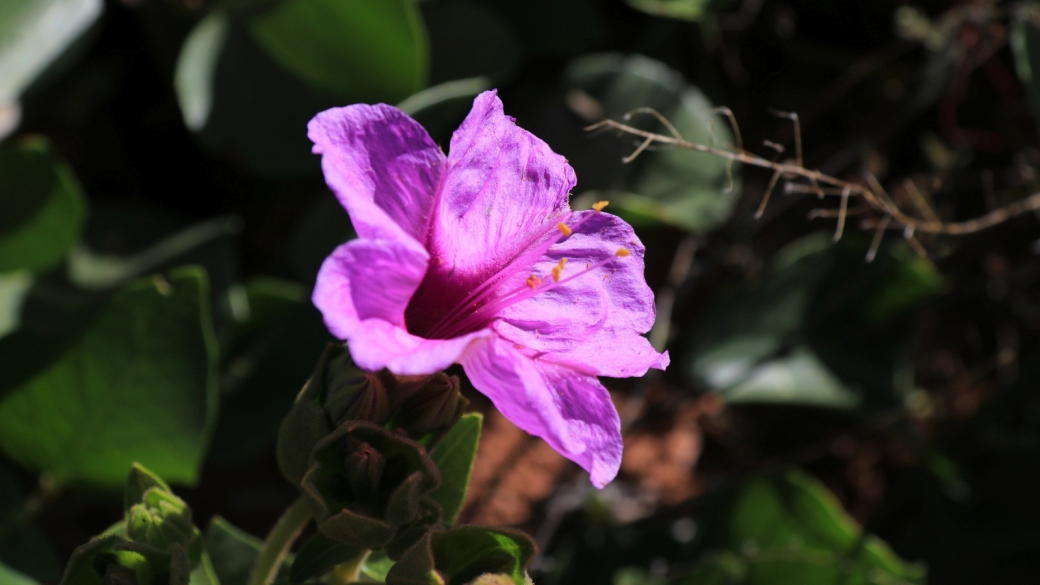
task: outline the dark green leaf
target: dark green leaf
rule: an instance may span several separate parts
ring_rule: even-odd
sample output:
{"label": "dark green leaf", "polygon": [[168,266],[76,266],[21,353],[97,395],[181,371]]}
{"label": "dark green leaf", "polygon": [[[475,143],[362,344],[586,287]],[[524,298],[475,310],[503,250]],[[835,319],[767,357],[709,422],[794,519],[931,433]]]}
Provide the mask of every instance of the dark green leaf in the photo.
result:
{"label": "dark green leaf", "polygon": [[479,77],[488,77],[494,85],[498,85],[510,77],[519,65],[522,54],[522,50],[513,30],[496,12],[472,0],[440,0],[421,3],[424,19],[429,32],[431,51],[430,84],[439,84],[450,81]]}
{"label": "dark green leaf", "polygon": [[910,390],[906,370],[906,321],[892,318],[937,293],[942,280],[931,263],[916,256],[902,245],[884,249],[873,263],[863,262],[867,240],[850,234],[839,246],[831,243],[828,234],[814,234],[791,243],[777,254],[770,268],[755,282],[747,284],[736,291],[723,291],[713,303],[691,342],[689,372],[733,401],[789,402],[846,409],[864,401],[875,406],[891,406],[900,393]]}
{"label": "dark green leaf", "polygon": [[442,485],[430,495],[441,505],[443,511],[442,522],[449,526],[455,523],[464,503],[480,437],[483,417],[480,413],[470,413],[463,416],[432,451],[430,457],[441,471]]}
{"label": "dark green leaf", "polygon": [[29,467],[50,472],[59,482],[80,481],[111,486],[121,485],[132,462],[138,461],[172,482],[195,483],[216,412],[217,393],[215,371],[217,356],[207,300],[207,279],[198,268],[185,268],[172,272],[168,281],[160,277],[135,281],[115,295],[99,315],[67,351],[23,384],[8,391],[0,401],[0,444],[11,457]]}
{"label": "dark green leaf", "polygon": [[1018,76],[1028,93],[1030,106],[1035,120],[1040,120],[1040,28],[1036,24],[1036,16],[1040,14],[1040,5],[1030,2],[1024,2],[1018,6],[1013,21],[1010,43]]}
{"label": "dark green leaf", "polygon": [[310,375],[327,342],[331,339],[318,312],[307,300],[307,290],[297,283],[273,278],[258,277],[246,282],[244,288],[248,299],[249,319],[236,327],[222,377],[222,392],[224,396],[209,461],[224,464],[246,461],[264,454],[274,443],[280,423],[292,407],[294,399]]}
{"label": "dark green leaf", "polygon": [[290,571],[290,582],[294,584],[301,583],[322,575],[338,565],[358,557],[363,553],[362,549],[353,548],[332,540],[320,533],[317,533],[307,540],[297,554]]}
{"label": "dark green leaf", "polygon": [[[221,585],[246,585],[251,570],[262,545],[261,540],[237,528],[220,516],[214,516],[205,534],[205,548],[212,561],[212,565]],[[288,561],[283,564],[274,583],[288,583],[289,565]]]}
{"label": "dark green leaf", "polygon": [[[26,510],[23,506],[25,495],[15,474],[0,464],[0,563],[6,564],[8,568],[43,581],[53,581],[61,576],[61,567],[59,561],[46,536],[40,528],[27,521]],[[1,573],[0,583],[4,583]]]}
{"label": "dark green leaf", "polygon": [[417,8],[413,0],[359,0],[348,3],[337,0],[283,0],[274,7],[251,19],[249,29],[262,46],[283,66],[315,86],[346,96],[369,101],[395,102],[425,86],[427,64],[425,31]]}
{"label": "dark green leaf", "polygon": [[730,547],[744,552],[748,563],[748,578],[743,582],[756,584],[841,582],[850,583],[891,582],[924,583],[924,567],[903,562],[880,538],[862,534],[861,528],[848,516],[837,500],[821,483],[800,472],[792,471],[773,480],[755,479],[744,488],[731,515],[730,528]]}
{"label": "dark green leaf", "polygon": [[608,31],[596,3],[591,0],[569,0],[565,2],[550,0],[528,0],[522,3],[509,0],[477,0],[482,4],[494,10],[504,18],[516,32],[527,54],[533,56],[555,57],[578,53],[590,49],[607,35]]}
{"label": "dark green leaf", "polygon": [[[695,233],[705,233],[728,219],[740,190],[738,168],[727,174],[727,160],[714,155],[674,149],[657,152],[644,152],[629,165],[614,163],[619,175],[601,191],[579,195],[580,204],[586,206],[597,200],[610,199],[613,209],[637,226],[658,223],[668,223]],[[571,63],[565,73],[565,81],[570,90],[569,103],[582,111],[590,122],[606,117],[619,120],[627,113],[638,108],[652,108],[664,116],[687,141],[726,148],[734,142],[727,121],[715,113],[712,105],[698,89],[685,83],[682,75],[659,62],[642,56],[611,53],[585,56]],[[630,123],[648,130],[665,133],[670,132],[651,115],[635,116]],[[730,175],[735,183],[730,186]]]}
{"label": "dark green leaf", "polygon": [[0,150],[0,221],[0,272],[16,270],[42,271],[60,262],[79,237],[86,214],[86,203],[80,186],[67,166],[51,157],[49,143],[39,138],[23,141],[17,146]]}

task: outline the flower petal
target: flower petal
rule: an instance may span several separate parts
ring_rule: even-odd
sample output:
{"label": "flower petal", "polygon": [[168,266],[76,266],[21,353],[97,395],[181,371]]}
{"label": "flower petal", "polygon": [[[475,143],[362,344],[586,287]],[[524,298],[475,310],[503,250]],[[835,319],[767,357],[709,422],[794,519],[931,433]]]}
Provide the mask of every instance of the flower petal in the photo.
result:
{"label": "flower petal", "polygon": [[[610,214],[590,211],[575,213],[568,222],[576,227],[567,239],[553,246],[535,266],[534,273],[547,277],[563,257],[568,260],[561,274],[561,285],[504,309],[492,327],[504,338],[523,347],[532,355],[543,355],[542,359],[582,368],[597,375],[617,377],[641,376],[650,368],[664,369],[669,363],[669,355],[656,352],[643,335],[653,326],[655,312],[653,293],[644,281],[643,245],[627,223]],[[569,281],[565,279],[605,260],[609,262]],[[615,256],[621,247],[632,253],[623,257]],[[521,274],[509,286],[522,287]]]}
{"label": "flower petal", "polygon": [[623,445],[620,430],[620,420],[607,392],[598,379],[558,365],[528,358],[505,340],[495,337],[485,337],[474,341],[459,360],[473,385],[491,399],[500,412],[520,428],[543,439],[559,453],[577,463],[589,472],[592,483],[601,489],[615,477],[620,465]]}
{"label": "flower petal", "polygon": [[404,311],[425,273],[428,260],[426,251],[413,242],[372,239],[358,239],[341,245],[324,261],[318,274],[312,298],[313,303],[322,313],[327,326],[334,335],[342,339],[351,339],[362,327],[363,321],[380,320],[397,327],[404,327]]}
{"label": "flower petal", "polygon": [[562,156],[555,154],[547,144],[515,124],[514,119],[505,115],[500,101],[493,89],[478,96],[469,115],[452,137],[448,164],[432,229],[431,255],[437,258],[443,272],[461,278],[497,270],[523,249],[547,227],[555,225],[558,216],[568,210],[568,193],[576,183],[573,170]]}
{"label": "flower petal", "polygon": [[486,329],[448,340],[428,340],[409,334],[404,325],[404,310],[425,272],[428,258],[424,249],[409,241],[398,242],[372,239],[350,241],[338,247],[324,262],[319,272],[312,301],[322,313],[329,329],[336,337],[346,340],[355,363],[362,369],[376,371],[385,368],[398,375],[421,375],[437,373],[455,363],[472,340],[493,334]]}
{"label": "flower petal", "polygon": [[322,155],[322,166],[327,183],[347,210],[360,238],[377,237],[395,239],[406,235],[422,244],[426,243],[430,215],[444,169],[445,157],[421,125],[396,108],[383,104],[374,105],[359,104],[325,111],[317,115],[308,125],[308,136],[315,144],[312,151]]}

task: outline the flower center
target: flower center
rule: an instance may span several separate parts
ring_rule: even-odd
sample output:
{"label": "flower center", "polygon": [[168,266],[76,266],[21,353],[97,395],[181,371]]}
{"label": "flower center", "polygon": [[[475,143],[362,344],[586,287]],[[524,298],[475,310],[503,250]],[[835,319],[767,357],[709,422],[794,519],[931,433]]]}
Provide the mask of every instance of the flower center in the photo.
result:
{"label": "flower center", "polygon": [[[445,267],[441,258],[432,258],[428,271],[405,311],[406,328],[411,334],[430,339],[450,339],[484,328],[505,308],[576,279],[620,258],[629,256],[631,252],[625,248],[619,248],[613,256],[565,275],[568,258],[563,258],[545,275],[530,274],[522,284],[511,289],[502,285],[518,274],[530,273],[534,264],[555,244],[566,239],[593,215],[589,214],[572,226],[562,221],[538,234],[529,245],[500,268],[475,275],[465,276],[454,274],[454,268]],[[597,213],[606,206],[606,202],[600,202],[592,206]]]}

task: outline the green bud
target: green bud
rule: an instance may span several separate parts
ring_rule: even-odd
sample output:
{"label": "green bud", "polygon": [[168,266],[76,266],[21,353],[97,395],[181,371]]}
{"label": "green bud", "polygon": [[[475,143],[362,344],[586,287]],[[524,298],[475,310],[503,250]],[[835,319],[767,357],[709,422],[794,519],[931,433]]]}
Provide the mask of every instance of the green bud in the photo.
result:
{"label": "green bud", "polygon": [[311,453],[315,445],[344,422],[361,419],[383,425],[389,419],[390,409],[387,388],[377,374],[363,372],[354,366],[345,344],[329,343],[315,370],[297,397],[294,405],[283,421],[279,430],[277,449],[277,459],[283,474],[292,484],[299,485],[310,464]]}
{"label": "green bud", "polygon": [[182,500],[174,495],[157,487],[148,489],[143,495],[142,502],[132,506],[125,518],[126,536],[134,541],[144,543],[162,550],[167,550],[174,545],[180,544],[185,550],[190,550],[196,537],[196,531],[192,523],[190,510]]}
{"label": "green bud", "polygon": [[440,473],[423,446],[414,441],[367,421],[351,421],[344,423],[314,447],[311,466],[301,481],[301,487],[310,502],[319,530],[328,537],[353,547],[374,549],[386,546],[402,528],[415,521],[426,509],[420,504],[423,497],[440,485]]}
{"label": "green bud", "polygon": [[360,371],[354,365],[347,350],[345,348],[329,360],[324,374],[325,378],[324,406],[333,426],[349,420],[367,420],[381,424],[386,422],[390,414],[389,402],[385,386],[376,374]]}
{"label": "green bud", "polygon": [[432,433],[435,441],[445,434],[460,418],[468,402],[460,393],[459,377],[438,373],[431,378],[429,382],[417,390],[403,402],[400,412],[400,426],[412,438],[419,439]]}

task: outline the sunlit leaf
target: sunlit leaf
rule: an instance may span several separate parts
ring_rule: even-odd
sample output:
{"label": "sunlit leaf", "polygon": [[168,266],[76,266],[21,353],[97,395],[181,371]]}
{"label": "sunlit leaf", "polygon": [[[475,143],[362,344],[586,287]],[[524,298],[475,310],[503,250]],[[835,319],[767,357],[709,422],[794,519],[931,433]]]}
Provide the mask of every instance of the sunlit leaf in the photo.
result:
{"label": "sunlit leaf", "polygon": [[483,417],[478,413],[470,413],[463,416],[429,454],[440,470],[442,478],[441,486],[430,495],[442,506],[442,522],[449,526],[456,521],[464,503],[479,441]]}
{"label": "sunlit leaf", "polygon": [[13,103],[44,69],[66,50],[101,14],[104,7],[102,0],[4,0],[0,5],[0,107]]}
{"label": "sunlit leaf", "polygon": [[[23,465],[51,473],[59,482],[84,482],[109,486],[121,485],[132,462],[137,460],[170,482],[195,483],[216,413],[217,392],[215,370],[217,356],[208,307],[206,277],[199,269],[187,268],[172,272],[168,281],[159,277],[135,281],[116,294],[62,354],[33,376],[0,396],[0,446],[9,456]],[[0,340],[0,367],[6,368],[34,346],[19,333]]]}

